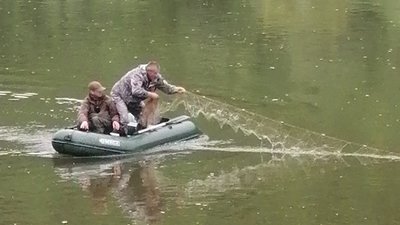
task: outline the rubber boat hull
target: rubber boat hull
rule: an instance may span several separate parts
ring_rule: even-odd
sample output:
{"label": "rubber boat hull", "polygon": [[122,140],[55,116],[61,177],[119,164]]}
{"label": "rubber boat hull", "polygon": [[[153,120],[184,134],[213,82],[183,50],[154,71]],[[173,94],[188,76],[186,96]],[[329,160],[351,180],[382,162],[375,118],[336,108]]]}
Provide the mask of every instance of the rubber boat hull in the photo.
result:
{"label": "rubber boat hull", "polygon": [[75,129],[62,129],[55,133],[52,140],[52,145],[55,150],[60,153],[75,156],[104,156],[111,155],[130,154],[138,152],[164,144],[172,142],[190,139],[198,137],[201,133],[199,129],[195,125],[188,116],[180,116],[163,123],[154,126],[140,131],[132,136],[124,137],[80,131]]}

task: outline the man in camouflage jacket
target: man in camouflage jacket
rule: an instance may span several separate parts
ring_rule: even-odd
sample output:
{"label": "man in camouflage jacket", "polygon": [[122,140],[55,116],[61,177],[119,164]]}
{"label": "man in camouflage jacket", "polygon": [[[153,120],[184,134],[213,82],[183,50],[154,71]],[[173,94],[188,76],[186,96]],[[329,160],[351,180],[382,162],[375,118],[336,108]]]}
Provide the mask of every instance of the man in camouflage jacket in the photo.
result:
{"label": "man in camouflage jacket", "polygon": [[128,72],[118,81],[116,82],[111,91],[111,95],[120,116],[122,126],[125,128],[129,121],[128,113],[130,112],[138,122],[144,105],[144,100],[158,100],[159,96],[155,91],[158,89],[167,94],[184,93],[186,89],[169,84],[166,80],[163,79],[161,74],[159,74],[160,67],[158,63],[154,61],[152,61],[147,64],[142,64]]}

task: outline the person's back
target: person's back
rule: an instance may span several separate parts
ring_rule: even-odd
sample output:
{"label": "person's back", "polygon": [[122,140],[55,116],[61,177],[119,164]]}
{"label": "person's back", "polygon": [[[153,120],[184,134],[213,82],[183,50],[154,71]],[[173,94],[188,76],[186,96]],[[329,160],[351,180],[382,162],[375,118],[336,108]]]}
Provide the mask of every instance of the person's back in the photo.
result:
{"label": "person's back", "polygon": [[145,65],[139,65],[139,66],[129,71],[123,76],[122,76],[120,80],[115,83],[111,91],[112,96],[118,95],[123,101],[127,103],[134,102],[136,103],[146,99],[146,96],[143,90],[144,90],[148,83],[149,82],[146,75]]}

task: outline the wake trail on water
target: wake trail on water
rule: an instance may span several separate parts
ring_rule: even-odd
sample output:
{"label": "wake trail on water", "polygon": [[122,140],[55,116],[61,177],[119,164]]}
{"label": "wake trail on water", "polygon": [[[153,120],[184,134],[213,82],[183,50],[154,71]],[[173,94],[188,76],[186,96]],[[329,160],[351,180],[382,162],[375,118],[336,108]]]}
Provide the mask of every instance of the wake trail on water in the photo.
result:
{"label": "wake trail on water", "polygon": [[[145,152],[151,153],[164,152],[182,152],[196,150],[247,153],[266,153],[280,156],[281,160],[288,156],[292,157],[311,156],[316,158],[331,157],[355,157],[359,160],[364,162],[370,159],[400,161],[400,154],[386,151],[360,144],[327,136],[323,134],[298,127],[257,114],[210,98],[189,92],[176,98],[172,101],[163,101],[160,107],[161,113],[165,113],[171,111],[176,111],[182,107],[186,113],[195,118],[202,117],[213,123],[217,123],[221,129],[227,126],[237,133],[241,133],[245,136],[255,136],[258,141],[254,146],[241,145],[233,140],[211,140],[206,134],[197,139],[181,142],[171,143],[151,149]],[[58,155],[53,149],[51,145],[51,141],[52,135],[58,130],[46,128],[44,125],[32,125],[25,127],[0,127],[0,143],[6,143],[0,146],[10,146],[0,150],[0,156],[5,155],[31,155],[41,157],[48,157],[52,158]],[[55,98],[61,104],[72,105],[76,105],[80,103],[74,99],[66,98]]]}
{"label": "wake trail on water", "polygon": [[28,155],[44,157],[50,158],[54,156],[56,152],[52,149],[51,140],[53,133],[57,131],[54,129],[47,129],[40,125],[30,125],[26,127],[22,127],[0,126],[0,143],[4,143],[2,145],[4,149],[0,149],[0,156],[5,155]]}

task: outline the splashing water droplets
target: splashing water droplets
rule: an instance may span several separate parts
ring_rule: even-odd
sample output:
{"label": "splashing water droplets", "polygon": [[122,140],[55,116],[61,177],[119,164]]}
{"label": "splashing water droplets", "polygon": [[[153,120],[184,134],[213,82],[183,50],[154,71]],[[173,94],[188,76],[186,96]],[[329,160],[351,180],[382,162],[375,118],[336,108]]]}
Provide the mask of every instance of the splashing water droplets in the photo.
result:
{"label": "splashing water droplets", "polygon": [[318,133],[275,120],[220,102],[210,99],[204,96],[189,93],[176,99],[172,103],[162,107],[162,111],[172,111],[182,105],[192,117],[204,116],[207,120],[216,120],[219,126],[229,126],[236,132],[241,132],[246,136],[254,136],[261,141],[261,146],[257,148],[230,147],[226,148],[212,147],[210,148],[203,146],[199,149],[208,150],[250,152],[265,152],[282,155],[312,155],[316,157],[324,157],[328,156],[341,157],[372,158],[390,160],[400,160],[400,155],[351,142],[335,138],[322,133]]}

